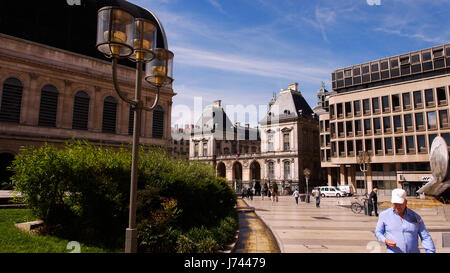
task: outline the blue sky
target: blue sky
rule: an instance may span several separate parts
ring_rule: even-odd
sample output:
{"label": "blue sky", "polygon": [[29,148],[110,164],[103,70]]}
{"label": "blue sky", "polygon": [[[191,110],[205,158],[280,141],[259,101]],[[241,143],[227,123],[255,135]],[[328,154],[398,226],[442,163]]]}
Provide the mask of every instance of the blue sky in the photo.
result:
{"label": "blue sky", "polygon": [[[194,109],[194,97],[202,97],[204,107],[219,99],[226,105],[267,105],[273,94],[283,88],[287,88],[289,83],[298,82],[300,90],[312,108],[317,104],[316,93],[321,87],[322,80],[330,91],[330,75],[335,69],[450,42],[450,0],[322,0],[314,1],[280,0],[132,0],[130,2],[152,10],[161,20],[167,34],[169,47],[175,54],[174,65],[174,90],[178,95],[174,97],[172,123],[186,123],[188,119],[178,111],[182,105]],[[197,121],[192,117],[192,122]]]}

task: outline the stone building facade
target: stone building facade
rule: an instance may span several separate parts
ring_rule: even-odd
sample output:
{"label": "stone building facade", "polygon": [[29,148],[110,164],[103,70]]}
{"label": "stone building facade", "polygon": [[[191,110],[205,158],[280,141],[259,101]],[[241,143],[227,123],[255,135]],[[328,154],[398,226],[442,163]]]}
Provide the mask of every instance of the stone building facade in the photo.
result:
{"label": "stone building facade", "polygon": [[[44,29],[30,27],[33,31],[29,33],[19,32],[13,24],[9,27],[2,25],[0,36],[0,182],[8,180],[9,175],[5,169],[22,146],[39,146],[46,142],[59,146],[71,138],[87,140],[94,143],[117,147],[123,144],[128,145],[132,140],[134,113],[129,106],[119,98],[113,88],[111,61],[97,55],[95,47],[96,12],[98,7],[96,1],[88,1],[86,6],[77,8],[77,14],[87,13],[83,18],[73,17],[77,20],[85,20],[92,19],[88,29],[71,28],[74,35],[78,31],[95,34],[82,41],[74,39],[71,45],[87,46],[85,52],[75,52],[58,42],[65,41],[65,37],[57,37],[47,43],[35,41],[43,37],[35,32],[43,33]],[[171,150],[171,115],[172,99],[175,94],[171,86],[162,88],[158,108],[152,112],[143,112],[142,120],[141,141],[143,145],[164,147]],[[122,90],[129,98],[134,98],[136,71],[128,64],[118,66],[118,80]],[[147,106],[154,102],[156,90],[143,80],[142,96]],[[9,11],[4,10],[0,12],[21,12],[21,8],[9,2]],[[66,12],[72,12],[62,3],[57,3],[57,8]],[[64,24],[77,26],[75,22],[61,21],[59,27]],[[53,3],[43,3],[39,9],[44,9]],[[30,40],[19,37],[29,35]]]}
{"label": "stone building facade", "polygon": [[207,108],[199,121],[191,138],[190,159],[204,162],[212,165],[216,168],[217,176],[225,178],[239,190],[243,187],[252,187],[259,183],[262,187],[264,183],[270,184],[277,183],[281,193],[287,194],[298,186],[302,191],[306,191],[306,183],[303,173],[304,168],[309,168],[313,174],[310,180],[310,190],[324,179],[320,170],[318,121],[314,113],[298,90],[298,84],[291,84],[287,90],[281,90],[279,95],[270,102],[269,111],[257,128],[250,128],[248,124],[243,127],[238,124],[232,124],[218,101],[214,105]]}

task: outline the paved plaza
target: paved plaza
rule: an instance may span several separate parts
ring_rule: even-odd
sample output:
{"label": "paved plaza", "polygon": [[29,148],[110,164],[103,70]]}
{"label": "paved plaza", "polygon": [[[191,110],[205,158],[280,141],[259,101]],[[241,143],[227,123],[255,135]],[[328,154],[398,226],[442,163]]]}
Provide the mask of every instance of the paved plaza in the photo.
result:
{"label": "paved plaza", "polygon": [[[248,205],[255,208],[255,212],[266,224],[272,231],[278,243],[282,253],[357,253],[386,252],[386,247],[381,243],[377,242],[374,233],[378,218],[374,216],[370,217],[363,213],[355,214],[346,206],[353,198],[324,198],[320,209],[315,207],[314,199],[308,204],[301,202],[296,206],[294,197],[282,196],[274,206],[267,196],[263,201],[260,197],[256,197],[252,200],[244,199]],[[441,206],[437,208],[425,208],[415,209],[422,217],[434,241],[438,253],[450,253],[450,248],[443,248],[442,239],[442,233],[450,233],[450,223],[449,206],[445,207]],[[447,209],[447,216],[444,214]],[[421,247],[421,252],[425,251]]]}

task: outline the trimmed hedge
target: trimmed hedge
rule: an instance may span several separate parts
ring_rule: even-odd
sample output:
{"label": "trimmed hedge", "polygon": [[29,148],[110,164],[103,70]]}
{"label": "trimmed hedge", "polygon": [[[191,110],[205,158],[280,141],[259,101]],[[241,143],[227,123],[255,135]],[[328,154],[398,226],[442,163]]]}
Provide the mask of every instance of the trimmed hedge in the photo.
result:
{"label": "trimmed hedge", "polygon": [[[123,247],[124,231],[128,224],[131,159],[131,152],[124,147],[117,150],[94,145],[83,141],[66,142],[62,150],[46,144],[38,148],[24,148],[14,161],[10,169],[14,172],[12,179],[15,183],[15,190],[22,193],[23,199],[36,215],[46,223],[47,231],[74,240],[96,242],[109,246]],[[234,233],[230,227],[236,227],[237,217],[234,213],[236,195],[223,179],[215,177],[215,170],[207,165],[196,162],[171,159],[162,149],[148,149],[140,148],[137,217],[140,247],[141,251],[165,252],[186,251],[186,238],[195,242],[195,251],[206,252],[217,250],[219,243],[227,242]],[[191,234],[195,228],[209,228],[213,235],[209,236],[212,240],[199,239]],[[225,219],[233,219],[231,225],[229,220],[224,225]]]}

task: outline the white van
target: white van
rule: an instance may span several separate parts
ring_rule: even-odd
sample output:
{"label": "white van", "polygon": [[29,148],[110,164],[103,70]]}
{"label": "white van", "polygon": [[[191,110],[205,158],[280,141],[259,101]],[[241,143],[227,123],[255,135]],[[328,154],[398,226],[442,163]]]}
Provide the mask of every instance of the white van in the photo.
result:
{"label": "white van", "polygon": [[346,196],[352,196],[354,193],[354,189],[352,185],[341,185],[337,186],[337,189],[341,191],[346,193]]}
{"label": "white van", "polygon": [[336,197],[341,197],[346,196],[346,193],[340,190],[333,186],[322,186],[317,188],[320,189],[321,196],[323,197],[327,197],[331,196]]}

